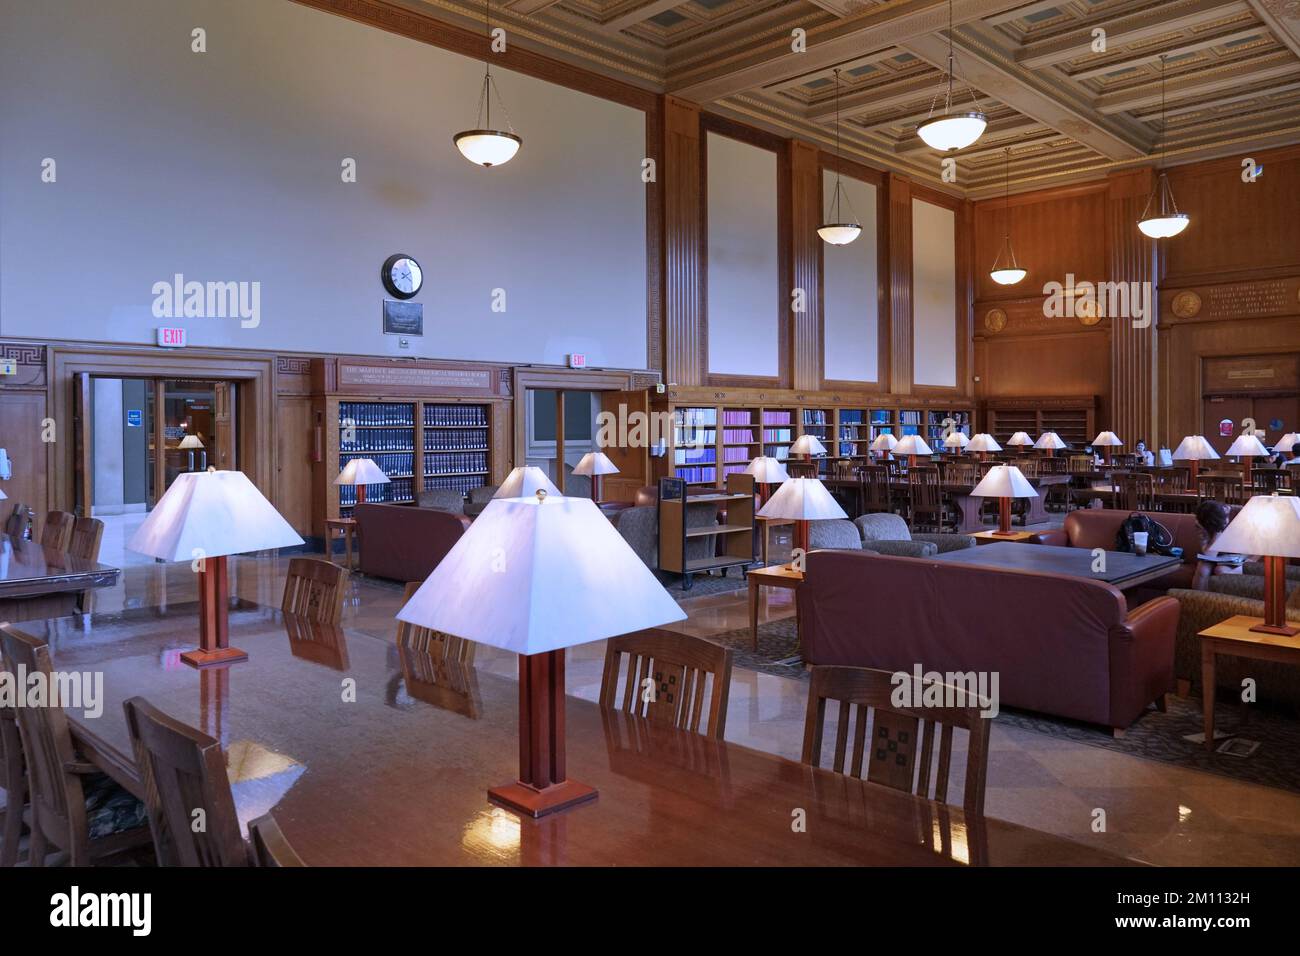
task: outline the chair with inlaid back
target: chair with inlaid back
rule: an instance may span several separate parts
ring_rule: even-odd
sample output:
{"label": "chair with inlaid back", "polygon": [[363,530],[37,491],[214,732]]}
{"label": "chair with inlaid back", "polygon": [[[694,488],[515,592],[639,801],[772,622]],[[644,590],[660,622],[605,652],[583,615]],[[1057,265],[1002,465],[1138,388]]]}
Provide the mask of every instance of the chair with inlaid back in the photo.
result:
{"label": "chair with inlaid back", "polygon": [[1243,483],[1240,477],[1221,475],[1198,475],[1196,492],[1199,500],[1212,499],[1228,505],[1244,503]]}
{"label": "chair with inlaid back", "polygon": [[[0,867],[11,867],[17,863],[19,846],[24,825],[24,816],[29,813],[27,780],[20,733],[17,722],[17,706],[4,695],[0,695],[0,790],[4,790],[6,801],[4,830],[0,838]],[[2,655],[0,655],[0,674],[10,673]]]}
{"label": "chair with inlaid back", "polygon": [[98,561],[105,526],[103,520],[87,517],[76,517],[74,522],[68,551],[71,556],[91,561]]}
{"label": "chair with inlaid back", "polygon": [[347,569],[328,561],[310,558],[294,558],[290,560],[282,604],[282,612],[328,624],[338,624],[341,620],[343,600],[350,574]]}
{"label": "chair with inlaid back", "polygon": [[10,501],[11,507],[5,512],[4,533],[17,538],[24,538],[31,524],[31,510],[24,504],[17,501]]}
{"label": "chair with inlaid back", "polygon": [[943,533],[946,519],[946,509],[938,469],[933,466],[918,466],[907,471],[909,512],[910,522],[913,530],[921,530],[922,526],[928,527],[932,526],[936,532]]}
{"label": "chair with inlaid back", "polygon": [[968,460],[949,462],[944,477],[945,482],[956,485],[976,485],[979,480],[979,470],[977,462]]}
{"label": "chair with inlaid back", "polygon": [[[48,847],[68,852],[72,866],[88,866],[92,861],[150,844],[146,810],[141,802],[76,754],[67,715],[62,706],[25,706],[16,708],[23,753],[26,759],[32,818],[28,866],[44,866]],[[0,650],[11,669],[41,676],[46,687],[61,686],[54,681],[48,645],[8,625],[0,625]]]}
{"label": "chair with inlaid back", "polygon": [[836,459],[831,462],[830,474],[832,478],[839,480],[852,480],[856,477],[855,473],[858,467],[852,459],[845,458],[843,459]]}
{"label": "chair with inlaid back", "polygon": [[1153,477],[1150,473],[1142,472],[1117,471],[1112,473],[1113,508],[1130,511],[1155,511],[1155,487]]}
{"label": "chair with inlaid back", "polygon": [[[436,659],[467,665],[473,664],[477,644],[470,640],[399,620],[397,626],[396,641],[399,647],[407,647],[415,651],[430,655]],[[403,599],[403,606],[410,601],[423,582],[416,581],[405,584]]]}
{"label": "chair with inlaid back", "polygon": [[[985,703],[967,696],[961,689],[941,684],[944,706],[924,704],[926,687],[934,694],[936,686],[907,676],[910,706],[898,707],[892,701],[897,687],[893,672],[857,667],[822,665],[812,667],[801,761],[814,767],[821,767],[828,702],[838,702],[833,755],[828,769],[947,804],[955,727],[969,732],[962,806],[969,811],[983,813],[991,721],[979,714]],[[935,745],[936,728],[941,728],[937,753]]]}
{"label": "chair with inlaid back", "polygon": [[[724,735],[732,667],[732,650],[693,636],[655,628],[608,639],[599,703],[602,707],[623,711],[722,741]],[[628,657],[628,667],[623,679],[623,692],[618,693],[623,656]],[[707,695],[709,699],[706,718],[704,704]]]}
{"label": "chair with inlaid back", "polygon": [[1190,468],[1183,466],[1158,467],[1152,472],[1157,492],[1171,494],[1182,494],[1187,491],[1190,478]]}
{"label": "chair with inlaid back", "polygon": [[894,510],[892,489],[890,484],[888,467],[881,465],[868,465],[861,469],[862,500],[864,513],[888,513]]}
{"label": "chair with inlaid back", "polygon": [[[139,696],[126,700],[123,705],[137,769],[140,777],[159,866],[243,867],[255,862],[260,853],[251,823],[252,847],[242,837],[222,747],[217,740],[173,718]],[[262,841],[288,847],[274,823],[267,829],[264,817],[255,822],[262,830]],[[196,811],[201,811],[203,826],[195,827]]]}
{"label": "chair with inlaid back", "polygon": [[818,467],[817,462],[804,460],[788,460],[784,462],[788,474],[790,478],[816,478],[818,475]]}
{"label": "chair with inlaid back", "polygon": [[71,513],[63,511],[49,511],[46,516],[40,535],[40,544],[44,547],[60,551],[67,552],[71,542],[76,521],[76,517]]}

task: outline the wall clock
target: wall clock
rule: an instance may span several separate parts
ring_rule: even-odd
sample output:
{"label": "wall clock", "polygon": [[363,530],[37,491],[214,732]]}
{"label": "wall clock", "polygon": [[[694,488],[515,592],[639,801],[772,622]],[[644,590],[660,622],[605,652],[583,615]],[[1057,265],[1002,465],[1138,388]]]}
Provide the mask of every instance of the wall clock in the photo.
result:
{"label": "wall clock", "polygon": [[387,257],[381,269],[381,279],[386,290],[393,296],[399,299],[411,299],[420,291],[423,279],[421,267],[415,259],[407,255],[398,253]]}

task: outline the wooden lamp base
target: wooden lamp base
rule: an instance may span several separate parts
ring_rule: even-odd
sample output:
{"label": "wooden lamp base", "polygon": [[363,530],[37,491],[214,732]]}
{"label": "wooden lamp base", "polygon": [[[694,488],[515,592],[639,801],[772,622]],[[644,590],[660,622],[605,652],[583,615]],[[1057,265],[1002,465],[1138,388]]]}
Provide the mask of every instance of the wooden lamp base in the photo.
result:
{"label": "wooden lamp base", "polygon": [[1265,556],[1262,558],[1265,574],[1264,600],[1265,606],[1264,623],[1250,627],[1250,631],[1283,636],[1293,636],[1300,633],[1300,629],[1288,623],[1286,619],[1285,558],[1277,556]]}
{"label": "wooden lamp base", "polygon": [[488,789],[488,800],[536,819],[596,799],[598,792],[595,788],[566,778],[565,755],[565,736],[564,649],[532,655],[520,655],[520,708],[519,723],[520,745],[520,775],[517,781]]}
{"label": "wooden lamp base", "polygon": [[226,556],[203,559],[203,569],[199,573],[199,604],[200,648],[181,654],[181,660],[188,665],[198,668],[236,663],[247,660],[249,656],[243,650],[228,646],[228,612],[229,594]]}
{"label": "wooden lamp base", "polygon": [[998,536],[1011,537],[1018,534],[1011,529],[1011,499],[1007,497],[998,498],[999,502],[999,529],[991,534]]}

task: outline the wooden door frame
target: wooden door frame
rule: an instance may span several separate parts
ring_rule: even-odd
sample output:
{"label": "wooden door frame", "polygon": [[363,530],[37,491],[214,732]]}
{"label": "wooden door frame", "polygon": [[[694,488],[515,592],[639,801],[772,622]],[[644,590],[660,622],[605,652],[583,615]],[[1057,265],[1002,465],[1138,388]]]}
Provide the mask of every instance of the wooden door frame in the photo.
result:
{"label": "wooden door frame", "polygon": [[52,477],[48,494],[52,508],[70,510],[74,496],[75,459],[71,431],[73,394],[72,376],[82,372],[105,378],[225,380],[242,385],[236,408],[244,423],[235,429],[240,468],[269,501],[272,495],[272,483],[275,467],[275,444],[273,440],[274,392],[276,353],[263,356],[218,352],[194,352],[148,348],[98,348],[50,345],[49,408],[65,439],[47,444],[47,474]]}

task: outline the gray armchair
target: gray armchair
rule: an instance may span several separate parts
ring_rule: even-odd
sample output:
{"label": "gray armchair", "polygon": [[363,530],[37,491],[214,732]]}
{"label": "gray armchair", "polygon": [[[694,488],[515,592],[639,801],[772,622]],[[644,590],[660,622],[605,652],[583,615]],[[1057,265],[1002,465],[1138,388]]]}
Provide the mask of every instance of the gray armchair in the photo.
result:
{"label": "gray armchair", "polygon": [[[1248,562],[1243,563],[1243,574],[1247,576],[1264,576],[1264,567],[1263,563],[1258,561]],[[1288,581],[1300,581],[1300,566],[1288,564],[1285,567],[1285,571]]]}
{"label": "gray armchair", "polygon": [[809,549],[828,549],[861,550],[863,546],[860,534],[856,526],[850,521],[843,519],[813,521],[809,523]]}
{"label": "gray armchair", "polygon": [[464,506],[464,513],[470,517],[475,517],[483,511],[498,489],[498,485],[485,485],[470,490],[468,500]]}
{"label": "gray armchair", "polygon": [[938,553],[964,549],[975,546],[974,539],[968,535],[948,533],[932,534],[912,534],[906,523],[900,516],[889,513],[878,513],[859,516],[854,521],[861,537],[862,547],[888,555],[912,557],[929,557]]}
{"label": "gray armchair", "polygon": [[657,569],[658,546],[657,505],[633,507],[621,510],[612,514],[610,519],[619,533],[638,556],[652,570]]}
{"label": "gray armchair", "polygon": [[464,497],[460,492],[453,489],[432,489],[419,492],[417,499],[417,505],[422,508],[445,511],[457,514],[464,514]]}

